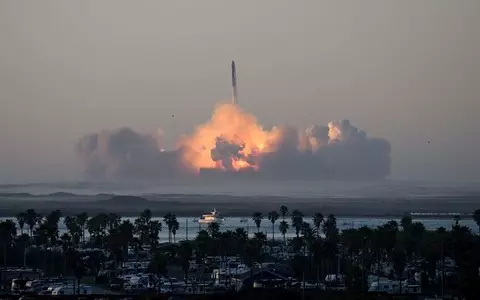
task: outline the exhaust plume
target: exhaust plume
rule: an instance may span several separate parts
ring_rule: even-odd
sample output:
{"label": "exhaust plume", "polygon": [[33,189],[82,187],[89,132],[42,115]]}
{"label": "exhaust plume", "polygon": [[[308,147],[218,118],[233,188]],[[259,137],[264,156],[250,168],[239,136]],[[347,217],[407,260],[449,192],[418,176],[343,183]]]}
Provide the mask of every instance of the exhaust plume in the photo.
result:
{"label": "exhaust plume", "polygon": [[129,179],[133,180],[169,176],[176,177],[181,169],[177,164],[179,160],[178,151],[173,151],[169,152],[162,149],[162,132],[159,130],[156,135],[147,135],[138,133],[127,127],[110,131],[104,130],[99,133],[95,133],[87,135],[80,139],[75,148],[76,153],[85,166],[85,172],[89,179]]}
{"label": "exhaust plume", "polygon": [[196,128],[192,134],[182,137],[179,141],[177,150],[171,151],[162,151],[161,135],[144,135],[127,128],[87,135],[78,142],[75,150],[85,165],[87,176],[99,178],[125,178],[129,179],[180,178],[196,175],[203,177],[220,173],[223,177],[248,172],[248,178],[331,179],[378,179],[387,177],[390,172],[390,144],[386,139],[368,138],[366,133],[358,129],[347,120],[330,122],[327,126],[315,125],[303,130],[281,125],[268,130],[261,127],[253,115],[245,112],[235,104],[217,104],[210,119]]}

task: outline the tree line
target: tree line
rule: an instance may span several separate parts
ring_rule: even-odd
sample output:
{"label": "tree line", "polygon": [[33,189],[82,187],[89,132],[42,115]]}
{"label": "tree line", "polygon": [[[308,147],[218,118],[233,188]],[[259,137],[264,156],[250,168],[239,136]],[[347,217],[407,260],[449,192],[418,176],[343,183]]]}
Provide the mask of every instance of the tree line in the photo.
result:
{"label": "tree line", "polygon": [[[85,213],[63,217],[67,232],[60,236],[58,226],[63,214],[58,209],[42,217],[31,208],[17,215],[16,221],[6,220],[0,222],[0,248],[3,266],[21,265],[43,269],[48,274],[72,274],[80,276],[86,272],[95,273],[102,268],[107,257],[114,260],[117,265],[127,260],[129,247],[138,257],[147,252],[151,258],[149,269],[156,274],[167,275],[168,264],[179,264],[188,275],[191,260],[195,258],[200,265],[206,256],[239,256],[247,265],[254,267],[255,263],[274,260],[266,247],[289,247],[295,255],[287,262],[298,278],[318,280],[329,274],[340,272],[346,275],[349,288],[360,291],[366,291],[366,277],[370,274],[386,275],[394,280],[401,280],[413,275],[410,267],[421,272],[424,287],[438,290],[442,286],[468,294],[479,288],[480,238],[467,227],[461,225],[458,216],[453,220],[451,228],[440,228],[429,232],[421,222],[416,222],[409,216],[404,216],[399,223],[393,220],[375,228],[363,227],[339,231],[335,215],[324,216],[319,212],[314,213],[312,224],[305,221],[305,215],[297,210],[290,211],[285,205],[278,210],[265,214],[272,227],[271,241],[260,229],[265,216],[260,212],[252,213],[252,219],[258,230],[251,239],[243,228],[221,231],[218,223],[210,223],[206,229],[200,230],[194,240],[175,243],[175,236],[179,228],[179,223],[174,213],[167,213],[161,221],[152,219],[152,213],[147,208],[133,223],[115,214],[98,214],[90,217]],[[447,279],[443,273],[439,282],[438,277],[439,263],[447,257],[452,258],[456,264],[456,274]],[[105,250],[106,254],[89,255],[89,260],[79,266],[78,251],[81,247],[97,247]],[[160,247],[159,233],[162,229],[163,223],[168,231],[169,247]],[[389,274],[381,274],[380,263],[388,263],[394,267]],[[283,237],[283,242],[274,239],[276,222]],[[471,214],[480,229],[480,209]],[[290,227],[295,230],[295,236],[287,241],[286,234]],[[90,237],[86,240],[86,231]]]}

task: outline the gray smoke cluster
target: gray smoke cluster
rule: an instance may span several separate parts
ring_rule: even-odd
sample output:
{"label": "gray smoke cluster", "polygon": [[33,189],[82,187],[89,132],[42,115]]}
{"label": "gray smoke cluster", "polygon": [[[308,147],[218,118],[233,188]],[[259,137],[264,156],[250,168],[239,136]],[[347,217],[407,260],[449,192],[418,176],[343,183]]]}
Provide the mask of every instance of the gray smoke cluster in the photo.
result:
{"label": "gray smoke cluster", "polygon": [[[207,179],[211,174],[221,174],[221,178],[227,178],[243,172],[251,174],[246,178],[287,179],[382,179],[390,174],[390,143],[384,139],[367,137],[366,133],[351,125],[348,119],[340,122],[331,122],[326,126],[313,126],[304,131],[289,127],[276,128],[279,138],[275,143],[275,151],[263,153],[255,153],[247,157],[241,152],[245,145],[237,141],[231,141],[222,136],[217,137],[213,148],[208,150],[213,161],[221,164],[225,170],[205,170],[199,174]],[[126,179],[137,180],[174,178],[183,179],[193,175],[182,162],[183,148],[173,151],[163,151],[160,147],[161,136],[140,134],[128,128],[121,128],[116,130],[91,134],[80,139],[75,148],[78,156],[84,163],[86,174],[90,179]],[[251,170],[235,171],[231,160],[242,159],[258,167],[256,172]]]}
{"label": "gray smoke cluster", "polygon": [[99,133],[89,134],[80,139],[76,145],[75,150],[77,155],[84,164],[86,176],[90,179],[125,179],[138,180],[169,176],[178,176],[181,169],[177,163],[179,161],[178,152],[175,151],[171,152],[162,151],[160,147],[161,135],[146,135],[138,133],[131,129],[126,127],[110,131],[104,130]]}
{"label": "gray smoke cluster", "polygon": [[228,170],[234,170],[232,163],[232,159],[247,159],[241,152],[245,146],[242,144],[237,144],[229,141],[223,137],[217,137],[216,140],[215,147],[211,151],[211,157],[213,161],[222,163],[222,166]]}
{"label": "gray smoke cluster", "polygon": [[339,122],[331,122],[326,126],[312,126],[303,132],[299,132],[293,128],[283,128],[282,140],[277,151],[266,155],[261,159],[261,170],[268,176],[277,176],[291,178],[352,179],[382,179],[390,174],[390,156],[391,146],[387,140],[378,138],[368,138],[365,132],[357,129],[347,120]]}

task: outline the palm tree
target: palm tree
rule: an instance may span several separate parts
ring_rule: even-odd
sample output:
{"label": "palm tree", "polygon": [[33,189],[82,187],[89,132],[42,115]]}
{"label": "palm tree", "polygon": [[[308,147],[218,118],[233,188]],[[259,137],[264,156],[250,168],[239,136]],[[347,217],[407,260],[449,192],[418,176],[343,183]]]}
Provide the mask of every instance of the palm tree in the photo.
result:
{"label": "palm tree", "polygon": [[274,232],[275,230],[275,223],[278,219],[279,218],[279,214],[275,211],[270,211],[268,215],[268,218],[272,224],[272,240],[275,240]]}
{"label": "palm tree", "polygon": [[475,210],[472,217],[473,217],[473,219],[476,223],[479,228],[479,235],[480,233],[480,209],[476,209],[478,210]]}
{"label": "palm tree", "polygon": [[263,218],[263,214],[260,212],[254,212],[252,216],[252,220],[253,220],[257,228],[257,232],[261,231],[260,230],[261,223]]}
{"label": "palm tree", "polygon": [[80,281],[87,273],[88,269],[87,269],[85,261],[81,259],[81,257],[79,253],[76,249],[70,248],[69,248],[67,252],[67,269],[71,270],[73,271],[73,275],[76,277],[77,281],[77,289],[75,293],[79,294],[80,292],[79,291]]}
{"label": "palm tree", "polygon": [[90,238],[91,241],[92,239],[98,230],[98,222],[96,222],[96,216],[90,217],[87,221],[85,226],[89,234]]}
{"label": "palm tree", "polygon": [[134,222],[134,232],[138,237],[138,241],[140,246],[145,245],[149,245],[152,252],[153,252],[158,244],[159,234],[161,230],[162,225],[161,221],[152,221],[152,214],[149,209],[145,209],[140,215]]}
{"label": "palm tree", "polygon": [[235,232],[234,233],[234,234],[237,238],[245,240],[249,238],[248,237],[247,233],[244,228],[236,228]]}
{"label": "palm tree", "polygon": [[82,243],[85,243],[85,227],[89,218],[87,213],[85,212],[79,214],[75,217],[79,227],[81,228],[81,231]]}
{"label": "palm tree", "polygon": [[282,221],[281,221],[279,225],[279,229],[283,237],[285,245],[286,243],[286,234],[289,228],[289,224],[284,220]]}
{"label": "palm tree", "polygon": [[283,222],[284,221],[286,216],[288,212],[288,208],[284,205],[283,204],[280,208],[280,212],[282,217]]}
{"label": "palm tree", "polygon": [[421,222],[413,222],[410,228],[410,231],[408,235],[409,241],[409,245],[410,243],[414,251],[417,255],[421,250],[421,249],[425,243],[424,239],[426,233],[426,229],[423,223]]}
{"label": "palm tree", "polygon": [[179,223],[177,219],[176,220],[176,216],[175,218],[172,222],[172,227],[171,231],[173,235],[173,240],[174,244],[176,242],[175,239],[176,234],[179,229]]}
{"label": "palm tree", "polygon": [[113,229],[118,227],[120,223],[121,219],[122,218],[118,215],[114,213],[109,213],[107,217],[107,222],[109,229]]}
{"label": "palm tree", "polygon": [[109,234],[106,238],[106,247],[111,253],[115,258],[115,263],[123,263],[128,255],[128,247],[131,242],[132,244],[133,236],[134,226],[129,220],[125,220],[116,227],[110,229]]}
{"label": "palm tree", "polygon": [[311,245],[309,247],[309,253],[313,254],[313,259],[316,270],[316,281],[319,282],[320,277],[321,279],[321,275],[320,273],[324,254],[323,247],[324,249],[323,240],[321,239],[315,239]]}
{"label": "palm tree", "polygon": [[[307,249],[312,249],[312,245],[313,245],[315,239],[313,231],[309,223],[307,222],[303,222],[301,232],[303,237],[304,243],[304,254],[306,251],[307,247],[309,248]],[[311,253],[310,251],[309,256]]]}
{"label": "palm tree", "polygon": [[26,256],[28,243],[30,242],[30,237],[28,234],[24,233],[17,237],[17,239],[15,242],[16,245],[17,243],[21,246],[22,250],[23,260],[23,266],[26,267]]}
{"label": "palm tree", "polygon": [[61,211],[57,209],[49,213],[46,217],[47,222],[48,222],[53,225],[58,223],[62,216],[62,215]]}
{"label": "palm tree", "polygon": [[15,223],[11,220],[4,220],[6,221],[0,222],[0,244],[2,245],[3,249],[3,260],[4,266],[8,266],[7,254],[8,250],[12,247],[13,241],[17,234],[17,231]]}
{"label": "palm tree", "polygon": [[34,237],[36,244],[43,248],[44,256],[44,262],[43,260],[44,268],[45,273],[47,270],[48,265],[47,260],[47,248],[50,243],[50,240],[53,233],[52,234],[52,229],[49,224],[45,221],[35,228],[34,235]]}
{"label": "palm tree", "polygon": [[258,255],[256,260],[260,260],[262,257],[262,248],[265,244],[267,240],[267,236],[262,232],[256,232],[258,233],[254,233],[254,236],[252,240],[251,238],[251,242],[255,245],[256,245],[257,251],[256,249]]}
{"label": "palm tree", "polygon": [[193,247],[192,243],[188,241],[185,241],[181,243],[179,248],[178,255],[180,259],[182,268],[185,274],[185,282],[187,285],[188,281],[188,272],[190,268],[190,261],[192,257],[193,253]]}
{"label": "palm tree", "polygon": [[361,234],[360,230],[349,228],[342,230],[342,231],[340,239],[340,243],[345,246],[349,253],[350,257],[353,257],[362,249],[363,243],[362,244],[363,239],[362,232]]}
{"label": "palm tree", "polygon": [[235,242],[235,235],[233,231],[232,230],[228,230],[224,232],[223,232],[219,235],[218,246],[218,252],[221,256],[225,257],[231,254],[232,254],[233,249]]}
{"label": "palm tree", "polygon": [[328,240],[329,239],[335,241],[338,237],[338,230],[335,216],[331,213],[323,223],[322,230]]}
{"label": "palm tree", "polygon": [[95,244],[100,245],[103,243],[103,238],[105,233],[104,230],[106,226],[106,215],[104,214],[99,214],[92,217],[87,221],[86,226],[90,236],[90,241],[92,241],[93,240]]}
{"label": "palm tree", "polygon": [[309,234],[310,233],[312,233],[312,229],[310,224],[308,222],[304,222],[302,223],[301,232],[303,236],[305,236]]}
{"label": "palm tree", "polygon": [[424,243],[422,246],[422,257],[424,257],[426,262],[425,269],[426,272],[429,277],[435,277],[437,270],[437,263],[442,257],[441,255],[443,243],[443,233],[436,231],[432,231],[427,233]]}
{"label": "palm tree", "polygon": [[138,260],[139,258],[138,259],[141,250],[143,249],[143,244],[140,238],[134,236],[131,241],[131,247],[132,247],[135,254],[136,259]]}
{"label": "palm tree", "polygon": [[453,219],[454,221],[454,226],[459,226],[459,223],[461,219],[460,215],[455,215]]}
{"label": "palm tree", "polygon": [[145,209],[140,215],[140,217],[143,221],[145,224],[149,222],[150,221],[152,217],[152,213],[149,209]]}
{"label": "palm tree", "polygon": [[115,262],[117,268],[119,263],[123,262],[123,242],[121,236],[121,232],[117,229],[119,228],[113,228],[111,229],[110,229],[108,234],[105,239],[105,245],[102,247],[107,250],[108,250],[113,257],[113,261]]}
{"label": "palm tree", "polygon": [[59,210],[55,210],[48,214],[45,219],[45,224],[47,229],[49,242],[53,247],[57,241],[59,237],[59,233],[58,224],[61,218],[62,214]]}
{"label": "palm tree", "polygon": [[403,230],[403,231],[408,232],[410,229],[412,225],[412,221],[413,221],[411,216],[410,215],[406,215],[404,216],[403,216],[400,222],[401,226]]}
{"label": "palm tree", "polygon": [[68,228],[70,227],[72,228],[75,226],[72,224],[76,223],[74,224],[79,228],[77,221],[75,216],[65,216],[64,219],[64,223],[67,228],[68,231],[72,231]]}
{"label": "palm tree", "polygon": [[262,232],[258,232],[254,234],[254,238],[253,239],[257,241],[261,244],[264,245],[267,240],[267,236]]}
{"label": "palm tree", "polygon": [[[201,262],[202,258],[203,258],[210,253],[209,252],[211,245],[211,241],[212,239],[209,234],[210,232],[206,230],[200,230],[197,235],[195,239],[195,246],[196,258],[197,262]],[[210,223],[213,224],[217,224],[215,223]]]}
{"label": "palm tree", "polygon": [[151,212],[149,209],[145,209],[140,215],[136,220],[135,218],[135,226],[142,225],[147,225],[149,221],[150,221],[152,217],[152,213]]}
{"label": "palm tree", "polygon": [[30,236],[34,235],[33,234],[33,230],[34,228],[41,219],[41,216],[33,209],[27,209],[25,213],[25,222],[29,227]]}
{"label": "palm tree", "polygon": [[119,225],[118,229],[121,234],[122,241],[124,242],[124,246],[127,251],[128,249],[128,244],[133,240],[134,226],[129,220],[125,220]]}
{"label": "palm tree", "polygon": [[318,212],[317,211],[314,215],[313,222],[314,224],[317,237],[317,238],[319,237],[320,229],[321,226],[324,221],[324,217],[322,213]]}
{"label": "palm tree", "polygon": [[253,273],[253,267],[255,263],[256,262],[260,259],[261,255],[261,245],[257,240],[251,239],[252,240],[248,240],[242,253],[241,257],[245,264],[249,266],[251,271],[251,276]]}
{"label": "palm tree", "polygon": [[64,223],[71,237],[71,239],[74,245],[78,245],[78,243],[82,234],[82,230],[77,220],[77,217],[73,216],[66,216],[64,219]]}
{"label": "palm tree", "polygon": [[[329,272],[330,263],[336,255],[338,250],[339,234],[336,222],[336,217],[331,213],[323,223],[322,230],[326,237],[324,244],[324,249],[327,259],[327,268]],[[396,233],[391,236],[395,239]]]}
{"label": "palm tree", "polygon": [[100,226],[101,232],[101,236],[104,237],[107,235],[108,219],[108,215],[105,213],[101,213],[97,215],[99,224]]}
{"label": "palm tree", "polygon": [[382,249],[389,253],[395,248],[396,244],[396,238],[398,231],[398,223],[395,221],[390,221],[376,228],[374,232],[373,237],[373,245],[377,252]]}
{"label": "palm tree", "polygon": [[290,240],[290,244],[293,249],[293,250],[296,254],[300,253],[303,247],[305,246],[305,242],[303,237],[297,236]]}
{"label": "palm tree", "polygon": [[[37,228],[35,228],[34,237],[38,245],[43,246],[44,254],[44,268],[47,272],[47,268],[53,264],[48,264],[48,252],[47,250],[49,246],[55,246],[59,240],[59,236],[58,223],[60,219],[62,214],[59,210],[55,210],[48,214],[43,220]],[[37,220],[39,219],[37,215]]]}
{"label": "palm tree", "polygon": [[71,236],[67,233],[65,233],[60,236],[60,239],[61,243],[63,250],[64,248],[64,252],[66,252],[66,249],[71,246]]}
{"label": "palm tree", "polygon": [[234,235],[235,245],[235,249],[242,250],[244,247],[248,239],[248,235],[244,228],[237,228],[233,234]]}
{"label": "palm tree", "polygon": [[159,236],[159,234],[162,228],[162,224],[161,221],[149,221],[148,226],[148,243],[152,252],[155,249],[158,244]]}
{"label": "palm tree", "polygon": [[164,216],[164,222],[167,226],[168,230],[168,240],[170,244],[172,240],[171,236],[172,234],[172,229],[174,224],[173,219],[175,215],[169,212]]}
{"label": "palm tree", "polygon": [[220,230],[219,224],[215,222],[213,222],[208,224],[207,231],[212,239],[214,239],[218,237]]}
{"label": "palm tree", "polygon": [[26,220],[26,213],[24,212],[22,212],[18,214],[17,213],[16,218],[17,222],[19,227],[21,231],[22,236],[23,235],[23,231]]}
{"label": "palm tree", "polygon": [[303,223],[303,215],[300,211],[296,210],[294,210],[291,215],[292,227],[294,227],[296,232],[296,236],[299,237],[299,234],[301,230]]}
{"label": "palm tree", "polygon": [[69,250],[72,246],[71,237],[68,233],[65,233],[60,236],[60,241],[64,258],[63,264],[64,264],[63,268],[63,272],[66,273],[67,271],[67,259],[66,257]]}
{"label": "palm tree", "polygon": [[323,252],[327,259],[327,271],[330,272],[330,261],[331,263],[332,260],[333,262],[338,250],[338,246],[337,242],[329,239],[325,239],[323,243]]}
{"label": "palm tree", "polygon": [[151,217],[151,211],[147,209],[141,213],[139,217],[135,219],[134,224],[134,231],[138,238],[139,243],[142,245],[150,244],[151,241],[150,236],[151,227],[150,229]]}

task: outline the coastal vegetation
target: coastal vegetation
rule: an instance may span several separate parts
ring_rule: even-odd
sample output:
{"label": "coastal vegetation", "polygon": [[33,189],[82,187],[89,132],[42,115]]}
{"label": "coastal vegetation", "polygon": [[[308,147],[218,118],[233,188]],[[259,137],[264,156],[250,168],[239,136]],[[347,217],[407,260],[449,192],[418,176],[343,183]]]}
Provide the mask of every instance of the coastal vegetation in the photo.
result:
{"label": "coastal vegetation", "polygon": [[[265,216],[260,212],[252,212],[252,219],[257,229],[251,239],[245,229],[222,230],[218,223],[211,223],[205,228],[200,230],[194,240],[177,242],[176,235],[180,225],[174,212],[165,213],[162,221],[153,218],[150,210],[146,209],[132,222],[114,213],[89,216],[85,213],[72,215],[56,210],[42,216],[32,209],[17,214],[15,220],[8,219],[0,222],[0,264],[5,267],[24,266],[43,270],[44,274],[52,276],[73,275],[80,278],[89,275],[96,275],[99,270],[107,268],[106,263],[121,266],[128,258],[129,249],[133,249],[136,257],[150,256],[149,271],[159,275],[168,275],[168,265],[178,265],[184,272],[187,281],[191,261],[201,264],[204,258],[214,256],[224,257],[237,256],[253,270],[257,263],[280,260],[272,254],[273,248],[290,247],[294,255],[286,260],[298,279],[317,281],[329,274],[345,274],[347,289],[360,292],[367,290],[367,274],[385,275],[392,280],[402,280],[420,273],[422,289],[436,291],[446,289],[467,295],[478,292],[480,285],[479,269],[480,265],[480,235],[459,223],[460,219],[455,217],[450,228],[441,227],[432,231],[426,230],[424,224],[407,215],[398,222],[393,220],[375,228],[365,227],[338,230],[335,215],[324,216],[321,212],[309,213],[313,220],[311,224],[305,221],[306,215],[298,210],[289,210],[285,205],[278,210],[269,211],[266,215],[273,229],[276,225],[283,237],[275,240],[274,232],[268,237],[260,229]],[[439,264],[444,269],[446,258],[455,261],[455,274],[438,274]],[[79,259],[79,252],[99,248],[103,251],[91,251],[87,259]],[[382,263],[389,263],[393,266],[387,275],[379,270]],[[471,216],[480,229],[480,210],[476,210]],[[160,231],[168,231],[168,240],[160,241],[159,236]],[[290,227],[295,231],[294,237],[288,240],[285,235]],[[59,222],[65,223],[67,232],[60,234]]]}

